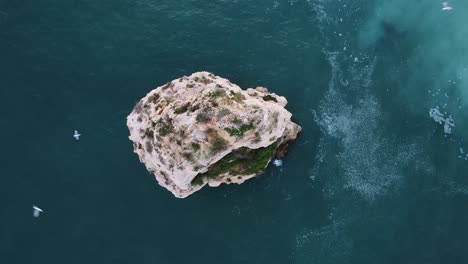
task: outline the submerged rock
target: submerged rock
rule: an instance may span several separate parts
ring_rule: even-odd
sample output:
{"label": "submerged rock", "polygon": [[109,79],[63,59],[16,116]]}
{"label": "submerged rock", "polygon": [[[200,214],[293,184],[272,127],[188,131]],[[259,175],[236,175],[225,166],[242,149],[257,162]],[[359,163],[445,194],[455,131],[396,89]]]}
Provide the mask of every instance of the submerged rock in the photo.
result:
{"label": "submerged rock", "polygon": [[245,90],[225,79],[206,72],[197,72],[188,77],[179,78],[153,90],[141,99],[127,118],[127,125],[130,131],[129,140],[133,141],[134,151],[150,173],[154,174],[158,183],[179,198],[183,198],[199,190],[207,184],[213,187],[225,183],[240,183],[263,172],[272,158],[284,156],[287,145],[297,137],[301,127],[291,121],[291,114],[283,107],[288,103],[285,98],[269,92],[266,88],[260,87]]}

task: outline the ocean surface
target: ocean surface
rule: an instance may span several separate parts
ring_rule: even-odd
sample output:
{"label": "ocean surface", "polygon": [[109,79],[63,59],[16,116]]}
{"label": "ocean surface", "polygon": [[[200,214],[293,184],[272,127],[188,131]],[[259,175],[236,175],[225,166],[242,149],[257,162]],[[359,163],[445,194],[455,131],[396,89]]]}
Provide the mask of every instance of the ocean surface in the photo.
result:
{"label": "ocean surface", "polygon": [[[297,264],[396,263],[468,263],[468,1],[448,0],[452,10],[442,11],[442,1],[375,0],[371,1],[317,0],[188,0],[184,1],[168,0],[0,0],[0,131],[2,140],[0,178],[0,263],[134,264],[239,263]],[[127,136],[126,117],[139,99],[152,89],[176,78],[203,70],[226,78],[244,88],[263,86],[288,99],[288,109],[303,130],[280,168],[270,165],[264,174],[239,186],[208,187],[185,199],[176,199],[156,182],[139,161]],[[37,219],[32,214],[33,203],[45,211]],[[83,135],[78,142],[73,137],[74,129]]]}

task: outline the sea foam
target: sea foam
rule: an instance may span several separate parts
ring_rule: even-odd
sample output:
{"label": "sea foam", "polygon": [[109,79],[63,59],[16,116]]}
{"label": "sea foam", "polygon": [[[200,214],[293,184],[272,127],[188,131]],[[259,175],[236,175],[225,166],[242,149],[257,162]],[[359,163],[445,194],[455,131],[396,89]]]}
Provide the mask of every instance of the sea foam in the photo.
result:
{"label": "sea foam", "polygon": [[445,135],[446,134],[451,134],[452,130],[452,129],[455,125],[453,118],[450,116],[446,117],[440,112],[438,107],[434,108],[431,108],[429,112],[429,115],[435,122],[440,124],[443,125]]}

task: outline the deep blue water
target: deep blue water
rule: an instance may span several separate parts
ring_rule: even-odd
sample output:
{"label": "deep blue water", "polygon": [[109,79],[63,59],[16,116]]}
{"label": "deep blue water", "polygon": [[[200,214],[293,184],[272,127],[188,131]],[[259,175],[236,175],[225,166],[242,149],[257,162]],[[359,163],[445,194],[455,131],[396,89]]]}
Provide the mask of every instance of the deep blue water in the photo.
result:
{"label": "deep blue water", "polygon": [[[282,0],[184,1],[118,0],[110,1],[0,0],[0,128],[2,139],[0,181],[0,263],[298,263],[468,263],[468,28],[466,24],[467,2],[450,0],[453,11],[441,11],[441,1],[382,1]],[[288,99],[288,108],[303,130],[280,168],[272,166],[261,176],[242,185],[207,188],[185,199],[175,199],[149,175],[132,150],[125,121],[136,102],[150,90],[173,79],[204,69],[229,79],[243,88],[264,86]],[[32,203],[46,210],[39,218],[32,218]],[[428,114],[432,108],[440,111],[440,124]],[[72,136],[76,128],[84,135],[76,142]]]}

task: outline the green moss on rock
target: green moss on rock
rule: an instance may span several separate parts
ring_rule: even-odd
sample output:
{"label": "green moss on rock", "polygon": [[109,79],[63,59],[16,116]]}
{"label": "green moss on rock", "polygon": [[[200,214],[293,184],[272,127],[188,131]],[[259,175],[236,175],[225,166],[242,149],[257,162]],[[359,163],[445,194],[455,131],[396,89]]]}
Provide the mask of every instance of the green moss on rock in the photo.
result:
{"label": "green moss on rock", "polygon": [[210,97],[218,97],[225,96],[226,94],[226,92],[224,90],[220,89],[216,89],[214,90],[209,92],[208,95]]}
{"label": "green moss on rock", "polygon": [[216,136],[213,140],[211,144],[210,148],[212,152],[218,152],[224,150],[227,146],[227,141],[223,138],[219,136]]}
{"label": "green moss on rock", "polygon": [[176,114],[180,114],[185,113],[188,109],[190,105],[190,103],[187,103],[177,108],[175,108],[174,113]]}
{"label": "green moss on rock", "polygon": [[156,104],[160,97],[159,94],[156,93],[154,94],[150,97],[149,96],[148,101],[154,103],[152,104]]}
{"label": "green moss on rock", "polygon": [[169,134],[174,132],[174,128],[172,124],[170,123],[163,123],[161,127],[159,128],[158,132],[160,136],[165,136]]}
{"label": "green moss on rock", "polygon": [[193,150],[196,152],[197,151],[200,149],[200,144],[193,142],[191,145]]}
{"label": "green moss on rock", "polygon": [[209,167],[207,172],[198,175],[190,182],[194,185],[202,184],[205,177],[213,179],[223,174],[227,173],[232,176],[237,175],[251,175],[260,173],[268,164],[268,163],[274,155],[277,146],[276,142],[266,147],[255,149],[251,149],[244,147],[233,151],[214,164]]}
{"label": "green moss on rock", "polygon": [[244,124],[242,125],[238,128],[225,128],[225,129],[229,134],[231,136],[235,136],[240,138],[244,136],[244,133],[255,128],[255,126],[251,123],[249,124]]}
{"label": "green moss on rock", "polygon": [[274,96],[268,95],[266,95],[262,97],[264,101],[273,101],[277,102],[277,100]]}

